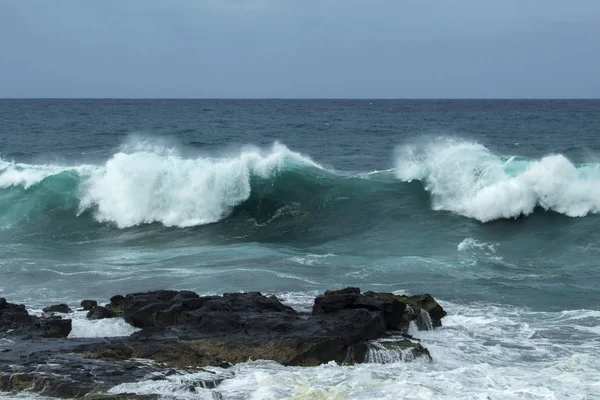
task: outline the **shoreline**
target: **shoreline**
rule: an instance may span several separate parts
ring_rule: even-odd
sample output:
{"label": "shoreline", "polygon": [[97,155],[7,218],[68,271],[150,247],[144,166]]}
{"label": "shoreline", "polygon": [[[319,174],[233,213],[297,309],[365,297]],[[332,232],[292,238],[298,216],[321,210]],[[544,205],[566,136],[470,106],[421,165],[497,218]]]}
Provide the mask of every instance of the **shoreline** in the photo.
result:
{"label": "shoreline", "polygon": [[398,360],[409,361],[418,358],[431,361],[429,351],[407,333],[410,324],[417,324],[421,330],[440,326],[446,312],[430,295],[406,296],[373,292],[361,293],[358,287],[327,291],[314,299],[312,312],[299,312],[284,304],[274,296],[267,297],[258,292],[227,293],[222,296],[199,296],[195,292],[163,290],[114,296],[103,306],[89,300],[82,301],[81,306],[87,310],[89,319],[120,318],[140,330],[126,337],[68,338],[72,320],[60,317],[71,310],[65,305],[46,307],[43,317],[30,316],[23,305],[17,305],[0,298],[0,338],[12,341],[12,346],[0,350],[0,391],[14,393],[29,391],[40,395],[66,398],[114,398],[151,399],[146,395],[128,395],[124,397],[115,397],[107,392],[116,385],[150,379],[160,380],[174,374],[207,372],[208,377],[198,381],[198,388],[214,389],[213,396],[219,396],[218,387],[225,377],[206,368],[215,367],[226,369],[232,365],[250,360],[271,360],[287,366],[315,366],[333,362],[343,365],[377,361],[377,353],[383,351],[397,354]]}

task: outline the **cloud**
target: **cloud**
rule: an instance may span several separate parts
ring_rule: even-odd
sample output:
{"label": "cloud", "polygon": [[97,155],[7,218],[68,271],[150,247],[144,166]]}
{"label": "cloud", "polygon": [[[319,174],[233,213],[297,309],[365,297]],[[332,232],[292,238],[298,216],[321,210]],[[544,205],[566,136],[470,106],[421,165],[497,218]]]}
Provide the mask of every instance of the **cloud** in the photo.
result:
{"label": "cloud", "polygon": [[32,0],[27,2],[0,2],[0,45],[4,52],[0,70],[0,96],[9,97],[412,97],[586,97],[600,96],[600,86],[591,67],[600,61],[600,50],[596,38],[600,36],[600,1],[580,0],[576,4],[556,0],[485,2],[478,0],[434,1],[392,0],[354,0],[207,0],[167,2],[158,0],[48,1]]}

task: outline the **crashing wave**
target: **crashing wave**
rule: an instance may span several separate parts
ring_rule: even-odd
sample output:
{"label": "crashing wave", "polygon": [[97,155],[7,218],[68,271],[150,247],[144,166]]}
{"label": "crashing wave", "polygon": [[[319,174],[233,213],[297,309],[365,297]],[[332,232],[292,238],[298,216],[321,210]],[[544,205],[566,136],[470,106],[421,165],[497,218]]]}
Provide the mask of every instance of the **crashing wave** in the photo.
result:
{"label": "crashing wave", "polygon": [[481,144],[453,139],[443,138],[438,140],[403,146],[398,149],[396,168],[397,177],[403,181],[420,180],[431,195],[433,209],[449,211],[484,222],[505,218],[513,218],[533,213],[536,206],[572,217],[580,217],[600,211],[600,172],[595,164],[576,165],[560,154],[549,155],[537,160],[531,160],[515,157],[506,158],[494,154]]}
{"label": "crashing wave", "polygon": [[[156,148],[146,148],[131,152],[120,152],[112,156],[104,165],[71,167],[19,164],[4,162],[0,165],[0,188],[5,189],[15,188],[31,192],[29,197],[34,196],[36,191],[42,191],[41,196],[63,197],[68,188],[60,188],[68,177],[75,179],[76,189],[70,194],[78,197],[77,215],[91,211],[97,221],[113,223],[120,228],[158,222],[166,226],[188,227],[216,222],[230,214],[235,207],[250,198],[253,179],[267,180],[276,178],[278,174],[298,168],[323,169],[320,165],[280,144],[274,144],[269,150],[247,149],[234,156],[217,158],[185,158],[172,150]],[[35,207],[39,208],[39,200]]]}

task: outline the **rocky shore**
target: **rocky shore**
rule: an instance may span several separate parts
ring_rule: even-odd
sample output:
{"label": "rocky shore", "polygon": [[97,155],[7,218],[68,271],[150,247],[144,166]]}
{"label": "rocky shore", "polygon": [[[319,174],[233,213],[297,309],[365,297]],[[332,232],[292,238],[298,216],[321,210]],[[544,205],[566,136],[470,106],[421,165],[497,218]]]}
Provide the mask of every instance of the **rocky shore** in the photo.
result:
{"label": "rocky shore", "polygon": [[81,304],[89,319],[120,318],[140,330],[127,337],[111,338],[67,338],[71,330],[71,319],[64,318],[71,310],[63,304],[46,307],[42,317],[30,315],[24,306],[10,303],[0,298],[0,357],[0,391],[11,392],[30,391],[52,397],[98,399],[151,399],[154,395],[106,394],[110,388],[125,382],[167,379],[169,375],[205,371],[207,376],[188,389],[193,392],[198,387],[213,389],[213,397],[219,399],[218,385],[224,378],[220,376],[211,377],[210,366],[227,367],[237,363],[260,359],[272,360],[284,365],[313,366],[333,361],[346,364],[378,361],[377,353],[386,348],[396,352],[405,360],[421,357],[431,360],[428,350],[408,335],[409,324],[414,323],[421,329],[431,329],[441,326],[441,319],[447,314],[429,294],[408,297],[388,293],[362,292],[357,287],[328,291],[315,298],[312,312],[301,313],[284,304],[274,296],[267,297],[258,292],[227,293],[222,296],[200,296],[194,292],[165,290],[114,296],[103,306],[92,300],[83,300]]}

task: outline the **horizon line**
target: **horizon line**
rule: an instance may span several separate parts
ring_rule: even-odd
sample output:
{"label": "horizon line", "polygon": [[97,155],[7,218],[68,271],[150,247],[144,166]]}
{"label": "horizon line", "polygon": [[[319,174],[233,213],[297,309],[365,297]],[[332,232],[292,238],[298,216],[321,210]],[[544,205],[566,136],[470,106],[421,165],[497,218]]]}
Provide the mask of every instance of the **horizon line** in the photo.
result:
{"label": "horizon line", "polygon": [[0,100],[237,100],[235,101],[245,100],[252,101],[261,100],[265,101],[270,100],[313,100],[322,100],[367,101],[371,100],[382,101],[437,101],[484,100],[600,100],[600,97],[437,97],[413,97],[400,97],[396,98],[388,97],[383,97],[379,98],[375,97],[300,97],[0,97]]}

